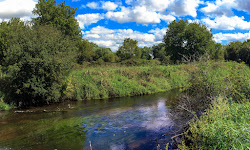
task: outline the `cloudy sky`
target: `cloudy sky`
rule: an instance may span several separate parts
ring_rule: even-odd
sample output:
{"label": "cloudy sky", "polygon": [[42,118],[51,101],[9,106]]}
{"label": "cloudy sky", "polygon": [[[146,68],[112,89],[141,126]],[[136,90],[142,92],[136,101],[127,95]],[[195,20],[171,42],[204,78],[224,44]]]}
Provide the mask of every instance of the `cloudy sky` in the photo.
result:
{"label": "cloudy sky", "polygon": [[[226,44],[232,41],[238,40],[243,41],[250,38],[250,0],[66,0],[66,4],[78,9],[75,16],[78,21],[85,38],[96,43],[100,46],[109,47],[114,51],[120,46],[125,38],[129,37],[138,41],[140,46],[151,46],[161,42],[169,23],[174,20],[186,19],[191,22],[194,21],[200,22],[211,28],[214,35],[214,40],[219,43]],[[13,17],[18,17],[24,20],[29,20],[33,17],[32,12],[33,9],[38,0],[0,0],[0,22],[5,21]],[[58,3],[64,0],[57,0]]]}

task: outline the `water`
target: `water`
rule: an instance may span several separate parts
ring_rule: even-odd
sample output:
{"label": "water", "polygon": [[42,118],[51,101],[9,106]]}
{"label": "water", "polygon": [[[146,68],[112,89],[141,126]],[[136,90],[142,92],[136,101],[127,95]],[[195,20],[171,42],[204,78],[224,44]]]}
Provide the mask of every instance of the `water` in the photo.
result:
{"label": "water", "polygon": [[169,112],[173,109],[176,102],[176,97],[181,93],[175,90],[170,92],[145,96],[121,98],[113,99],[97,100],[78,102],[68,102],[40,108],[30,108],[29,111],[33,111],[33,113],[14,113],[14,111],[8,112],[0,112],[0,149],[33,149],[37,150],[41,149],[57,149],[90,150],[88,149],[99,150],[125,150],[129,149],[148,150],[157,149],[158,144],[162,148],[166,147],[166,143],[170,141],[171,137],[175,134],[174,131],[178,129],[177,123],[181,121],[173,118]]}

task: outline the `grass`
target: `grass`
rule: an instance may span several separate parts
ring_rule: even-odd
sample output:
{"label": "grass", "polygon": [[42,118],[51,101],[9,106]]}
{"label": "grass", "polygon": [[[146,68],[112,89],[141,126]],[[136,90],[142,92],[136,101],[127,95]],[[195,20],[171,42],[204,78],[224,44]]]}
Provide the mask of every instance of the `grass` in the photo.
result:
{"label": "grass", "polygon": [[11,109],[14,108],[13,106],[8,104],[4,102],[4,95],[0,90],[0,111],[6,111]]}
{"label": "grass", "polygon": [[0,111],[3,110],[9,110],[13,108],[14,107],[10,105],[0,101]]}
{"label": "grass", "polygon": [[202,103],[207,105],[205,112],[203,113],[201,117],[195,117],[189,124],[189,129],[184,134],[183,142],[179,145],[178,149],[250,149],[250,125],[249,121],[250,101],[249,103],[250,95],[250,68],[243,63],[229,62],[225,63],[219,62],[214,62],[210,63],[199,63],[198,65],[199,71],[192,75],[192,84],[188,90],[192,95],[199,95],[201,98],[195,103]]}
{"label": "grass", "polygon": [[138,95],[142,95],[154,93],[167,91],[176,88],[185,87],[189,87],[190,74],[188,71],[182,70],[182,65],[177,66],[152,66],[122,67],[105,67],[85,68],[81,70],[73,71],[67,79],[67,89],[66,87],[64,98],[69,99],[83,100],[84,99],[99,99],[117,97],[133,96]]}
{"label": "grass", "polygon": [[187,147],[184,143],[178,147],[181,149],[234,149],[236,150],[243,149],[241,150],[250,149],[250,124],[249,120],[250,116],[249,111],[250,113],[250,107],[249,102],[241,103],[236,103],[234,102],[230,103],[229,100],[222,97],[217,97],[219,98],[214,99],[213,103],[210,108],[206,110],[206,111],[198,120],[191,122],[188,131],[186,131],[186,139],[193,142]]}
{"label": "grass", "polygon": [[[90,100],[95,99],[141,95],[167,91],[177,88],[184,88],[192,96],[200,96],[191,105],[197,108],[197,106],[202,107],[198,111],[204,111],[203,116],[196,118],[190,123],[190,128],[184,134],[186,138],[183,143],[179,145],[179,149],[250,149],[249,143],[250,137],[249,126],[249,114],[250,108],[249,104],[250,94],[250,68],[243,63],[229,62],[220,62],[210,61],[208,62],[199,62],[187,64],[166,66],[155,65],[149,66],[133,66],[129,67],[117,66],[110,66],[79,68],[70,74],[64,84],[63,96],[62,99],[82,100],[86,99]],[[0,110],[7,110],[12,107],[1,101],[0,102]],[[56,131],[60,129],[64,129],[64,123],[68,124],[69,120],[66,120],[61,123],[63,127],[56,127],[53,131]],[[46,132],[50,132],[53,130],[48,129],[35,132],[37,134]],[[194,110],[189,111],[194,113]],[[71,126],[69,129],[73,129]]]}

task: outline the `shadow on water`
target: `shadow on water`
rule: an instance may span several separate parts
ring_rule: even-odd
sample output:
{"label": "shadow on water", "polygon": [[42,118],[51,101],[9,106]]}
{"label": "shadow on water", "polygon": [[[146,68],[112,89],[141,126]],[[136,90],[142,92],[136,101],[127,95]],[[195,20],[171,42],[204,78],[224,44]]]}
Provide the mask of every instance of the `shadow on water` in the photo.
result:
{"label": "shadow on water", "polygon": [[[109,149],[115,150],[130,149],[151,149],[157,149],[157,144],[163,149],[175,133],[173,132],[179,127],[175,124],[181,120],[172,120],[169,112],[170,112],[177,100],[178,95],[180,95],[180,90],[174,90],[169,92],[137,97],[131,97],[111,99],[85,101],[79,102],[66,102],[45,107],[35,108],[29,108],[34,113],[14,113],[14,111],[3,114],[0,114],[0,148],[9,149],[59,149],[75,149],[73,150],[84,149],[102,150]],[[50,110],[64,110],[62,111],[48,111]]]}

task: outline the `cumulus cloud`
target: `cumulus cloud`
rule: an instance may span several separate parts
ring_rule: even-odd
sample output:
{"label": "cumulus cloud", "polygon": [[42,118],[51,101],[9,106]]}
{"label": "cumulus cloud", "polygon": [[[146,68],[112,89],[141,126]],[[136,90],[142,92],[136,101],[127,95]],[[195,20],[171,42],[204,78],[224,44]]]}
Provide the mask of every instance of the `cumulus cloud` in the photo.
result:
{"label": "cumulus cloud", "polygon": [[157,28],[155,29],[153,29],[149,31],[149,33],[153,33],[155,37],[156,42],[159,43],[161,42],[165,34],[166,34],[167,28],[161,28],[163,29]]}
{"label": "cumulus cloud", "polygon": [[169,10],[171,10],[173,15],[180,16],[185,16],[190,15],[188,16],[196,17],[197,15],[197,9],[199,5],[203,3],[203,1],[199,0],[175,0],[174,2],[170,4]]}
{"label": "cumulus cloud", "polygon": [[121,11],[115,12],[111,12],[110,10],[107,14],[106,12],[106,18],[116,21],[120,23],[131,22],[141,23],[143,24],[160,23],[162,19],[163,20],[167,22],[172,21],[176,19],[174,16],[170,15],[164,15],[160,13],[147,9],[147,7],[143,6],[138,6],[134,7],[121,7]]}
{"label": "cumulus cloud", "polygon": [[161,29],[157,28],[158,29],[151,30],[147,33],[144,33],[132,30],[133,29],[110,29],[100,26],[98,26],[93,28],[89,31],[85,31],[84,34],[84,38],[86,38],[92,42],[93,42],[99,45],[99,46],[108,47],[112,49],[115,52],[122,43],[125,38],[131,38],[138,41],[138,45],[141,47],[146,46],[151,46],[155,44],[157,44],[161,42],[164,35],[166,31],[166,28]]}
{"label": "cumulus cloud", "polygon": [[110,11],[106,14],[106,18],[109,19],[116,21],[120,23],[130,22],[134,22],[144,24],[160,23],[161,21],[170,22],[176,19],[174,16],[185,16],[189,15],[193,17],[197,17],[197,9],[199,5],[203,3],[203,1],[199,0],[147,0],[125,0],[126,4],[130,6],[127,7],[121,6],[119,10],[120,11]]}
{"label": "cumulus cloud", "polygon": [[241,17],[235,16],[231,17],[223,16],[219,16],[217,17],[213,20],[212,20],[208,18],[202,19],[201,21],[207,25],[208,25],[208,27],[216,29],[225,30],[233,30],[237,29],[248,30],[250,29],[250,22],[244,21],[245,18],[243,16]]}
{"label": "cumulus cloud", "polygon": [[29,18],[34,15],[32,15],[32,10],[34,9],[37,2],[36,0],[2,0],[4,1],[0,1],[0,17],[2,21],[4,20],[8,20],[14,17],[21,18]]}
{"label": "cumulus cloud", "polygon": [[244,10],[242,11],[250,12],[250,1],[248,0],[237,0],[236,3],[238,7],[239,10]]}
{"label": "cumulus cloud", "polygon": [[102,2],[102,9],[109,10],[117,10],[115,9],[119,6],[116,4],[112,2],[108,1],[106,2]]}
{"label": "cumulus cloud", "polygon": [[99,2],[92,2],[85,4],[87,5],[82,7],[88,7],[92,9],[102,9],[110,11],[116,10],[116,9],[118,6],[119,5],[113,2],[107,1],[101,1]]}
{"label": "cumulus cloud", "polygon": [[99,20],[104,19],[103,15],[101,14],[95,13],[97,14],[81,14],[76,17],[77,21],[78,20],[80,28],[83,29],[87,26],[94,23],[97,23]]}
{"label": "cumulus cloud", "polygon": [[244,41],[248,39],[250,39],[250,32],[246,33],[220,33],[214,34],[214,40],[219,43],[222,43],[224,41],[229,41],[227,42],[234,41]]}
{"label": "cumulus cloud", "polygon": [[214,2],[209,1],[205,3],[207,6],[203,8],[201,8],[201,11],[208,15],[216,16],[220,15],[221,16],[223,15],[230,16],[234,14],[232,10],[232,9],[236,9],[241,11],[250,12],[250,1],[248,0],[215,0],[217,1],[212,1]]}
{"label": "cumulus cloud", "polygon": [[139,0],[135,1],[131,0],[126,0],[125,2],[129,5],[134,6],[132,7],[140,6],[144,6],[153,11],[165,11],[168,7],[170,3],[174,2],[174,0]]}
{"label": "cumulus cloud", "polygon": [[231,9],[236,6],[236,4],[234,0],[217,0],[213,2],[206,2],[207,7],[201,8],[201,10],[202,12],[208,15],[215,16],[220,16],[224,15],[229,16],[233,14],[233,11]]}
{"label": "cumulus cloud", "polygon": [[98,9],[99,8],[99,4],[95,2],[90,2],[89,4],[88,2],[86,6],[92,9]]}

